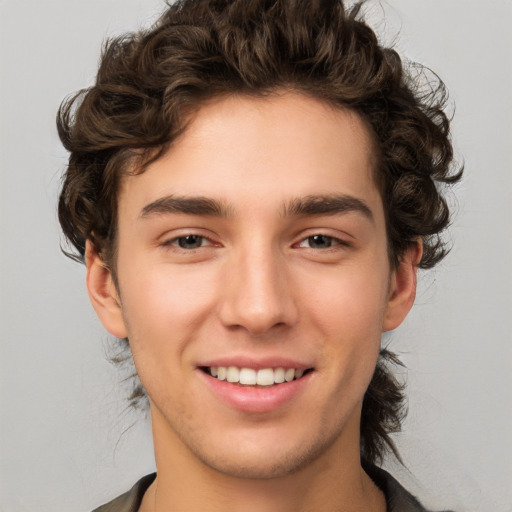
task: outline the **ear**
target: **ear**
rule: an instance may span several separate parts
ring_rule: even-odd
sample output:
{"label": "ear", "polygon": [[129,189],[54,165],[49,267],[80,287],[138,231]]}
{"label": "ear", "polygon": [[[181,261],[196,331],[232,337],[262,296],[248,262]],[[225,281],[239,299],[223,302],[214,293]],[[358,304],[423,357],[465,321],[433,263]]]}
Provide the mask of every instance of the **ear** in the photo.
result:
{"label": "ear", "polygon": [[90,300],[100,320],[107,331],[118,338],[127,338],[127,332],[122,312],[121,302],[111,272],[104,263],[93,244],[90,240],[87,240],[85,256],[87,271],[86,282]]}
{"label": "ear", "polygon": [[389,296],[384,319],[383,331],[389,331],[398,327],[406,317],[414,302],[416,294],[417,276],[417,269],[422,256],[423,249],[421,239],[410,244],[410,246],[400,258],[398,267],[392,271],[390,282]]}

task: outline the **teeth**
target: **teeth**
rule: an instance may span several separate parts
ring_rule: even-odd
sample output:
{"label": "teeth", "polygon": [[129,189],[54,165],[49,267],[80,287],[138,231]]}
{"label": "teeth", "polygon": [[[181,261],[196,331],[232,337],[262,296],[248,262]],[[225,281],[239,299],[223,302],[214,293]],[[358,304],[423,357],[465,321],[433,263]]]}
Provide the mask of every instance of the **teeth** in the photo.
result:
{"label": "teeth", "polygon": [[257,377],[257,384],[263,386],[270,386],[274,384],[274,373],[273,369],[268,368],[270,369],[262,369],[258,370]]}
{"label": "teeth", "polygon": [[239,383],[243,385],[249,385],[270,386],[275,384],[279,384],[301,378],[304,374],[304,370],[291,368],[286,369],[281,367],[273,369],[268,368],[257,370],[250,368],[240,368],[232,366],[228,367],[217,367],[213,366],[208,368],[210,375],[221,380],[226,380],[231,383]]}
{"label": "teeth", "polygon": [[242,368],[240,371],[240,378],[239,380],[240,384],[249,385],[255,385],[257,382],[257,375],[255,370],[254,369],[246,368]]}
{"label": "teeth", "polygon": [[295,370],[293,369],[289,369],[285,371],[285,381],[288,382],[292,381],[295,375]]}
{"label": "teeth", "polygon": [[238,368],[231,366],[227,368],[226,380],[231,383],[235,383],[239,382],[239,380],[240,372]]}
{"label": "teeth", "polygon": [[274,370],[274,382],[277,383],[283,383],[285,380],[285,372],[284,368],[278,368]]}

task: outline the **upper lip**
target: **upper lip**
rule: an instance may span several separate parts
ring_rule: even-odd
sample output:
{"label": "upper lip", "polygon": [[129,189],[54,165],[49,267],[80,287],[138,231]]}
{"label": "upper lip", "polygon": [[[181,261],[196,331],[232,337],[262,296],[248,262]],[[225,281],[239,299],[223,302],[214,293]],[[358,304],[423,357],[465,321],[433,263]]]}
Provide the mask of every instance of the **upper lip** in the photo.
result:
{"label": "upper lip", "polygon": [[294,359],[283,357],[270,357],[256,358],[240,356],[232,356],[228,357],[217,357],[214,359],[209,359],[198,364],[198,367],[225,367],[250,368],[256,370],[270,368],[283,368],[287,369],[291,368],[304,370],[313,368],[312,364],[302,362]]}

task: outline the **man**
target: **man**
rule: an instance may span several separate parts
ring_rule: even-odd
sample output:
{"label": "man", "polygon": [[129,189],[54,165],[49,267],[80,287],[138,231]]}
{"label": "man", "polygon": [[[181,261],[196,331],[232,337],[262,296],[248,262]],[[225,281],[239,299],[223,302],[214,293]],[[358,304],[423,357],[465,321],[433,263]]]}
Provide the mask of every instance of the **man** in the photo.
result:
{"label": "man", "polygon": [[106,329],[129,346],[151,412],[157,472],[139,481],[130,492],[97,510],[378,511],[418,511],[422,506],[377,465],[394,446],[389,434],[400,428],[404,396],[385,362],[396,358],[380,349],[381,333],[398,327],[414,303],[417,267],[433,267],[446,253],[439,235],[448,225],[449,212],[437,185],[455,183],[461,176],[451,170],[452,155],[442,84],[429,95],[421,93],[393,50],[380,47],[372,30],[359,18],[360,5],[347,11],[340,1],[244,0],[187,0],[171,6],[152,30],[112,40],[105,49],[95,86],[64,103],[58,118],[59,134],[71,154],[58,208],[63,231],[87,267],[87,285],[93,306]]}

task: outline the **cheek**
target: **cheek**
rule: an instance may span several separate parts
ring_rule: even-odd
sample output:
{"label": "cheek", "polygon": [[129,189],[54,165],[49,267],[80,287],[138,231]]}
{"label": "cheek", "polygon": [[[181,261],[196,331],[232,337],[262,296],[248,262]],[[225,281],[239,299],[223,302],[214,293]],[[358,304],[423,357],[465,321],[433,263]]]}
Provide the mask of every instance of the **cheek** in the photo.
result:
{"label": "cheek", "polygon": [[215,277],[209,272],[191,272],[185,267],[178,268],[164,264],[155,264],[139,268],[132,264],[129,271],[125,273],[124,279],[120,280],[121,284],[121,296],[125,313],[133,328],[139,325],[149,328],[157,328],[169,325],[176,327],[187,325],[211,303]]}
{"label": "cheek", "polygon": [[333,391],[343,401],[347,399],[352,402],[361,399],[374,371],[380,347],[385,310],[387,302],[387,276],[385,272],[377,272],[369,267],[367,272],[354,270],[340,272],[337,276],[331,275],[329,279],[319,280],[317,275],[316,284],[307,291],[308,314],[304,316],[304,329],[312,328],[314,336],[317,332],[324,342],[318,344],[318,350],[324,354],[320,360],[326,365],[318,370],[325,372],[326,376],[336,382]]}
{"label": "cheek", "polygon": [[175,408],[180,406],[180,398],[171,392],[181,388],[183,371],[187,365],[187,349],[197,336],[197,332],[205,315],[207,298],[197,288],[197,283],[193,282],[177,273],[171,274],[168,270],[155,266],[142,272],[135,268],[120,281],[123,312],[132,354],[137,374],[150,397],[166,397],[172,400]]}
{"label": "cheek", "polygon": [[134,361],[140,378],[148,391],[163,381],[172,380],[176,372],[171,370],[184,366],[187,360],[187,348],[192,346],[207,319],[214,303],[212,277],[203,273],[200,279],[183,270],[175,271],[170,266],[160,265],[147,266],[144,270],[134,265],[131,259],[130,271],[123,274],[120,268],[120,290],[124,317]]}
{"label": "cheek", "polygon": [[385,270],[377,268],[369,260],[368,265],[362,265],[357,268],[348,266],[309,276],[303,276],[302,293],[304,306],[317,320],[320,326],[329,331],[330,336],[337,334],[342,337],[373,332],[379,336],[382,332],[383,322],[387,301],[389,276]]}

